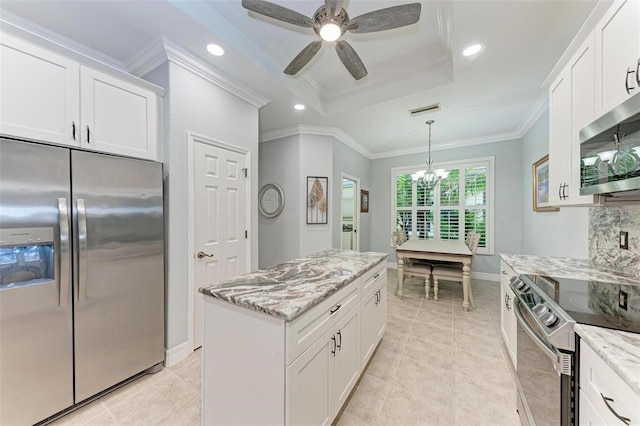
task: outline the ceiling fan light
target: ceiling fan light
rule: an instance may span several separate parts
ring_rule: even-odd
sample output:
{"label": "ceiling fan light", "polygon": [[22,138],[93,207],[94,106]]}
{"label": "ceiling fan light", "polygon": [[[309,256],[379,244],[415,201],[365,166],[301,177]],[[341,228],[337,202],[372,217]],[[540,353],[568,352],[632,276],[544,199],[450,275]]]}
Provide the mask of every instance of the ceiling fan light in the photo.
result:
{"label": "ceiling fan light", "polygon": [[303,110],[305,109],[305,105],[301,104],[295,104],[294,107],[294,109],[299,110]]}
{"label": "ceiling fan light", "polygon": [[327,21],[320,29],[320,35],[322,39],[329,42],[336,41],[342,34],[342,30],[339,25],[332,21]]}

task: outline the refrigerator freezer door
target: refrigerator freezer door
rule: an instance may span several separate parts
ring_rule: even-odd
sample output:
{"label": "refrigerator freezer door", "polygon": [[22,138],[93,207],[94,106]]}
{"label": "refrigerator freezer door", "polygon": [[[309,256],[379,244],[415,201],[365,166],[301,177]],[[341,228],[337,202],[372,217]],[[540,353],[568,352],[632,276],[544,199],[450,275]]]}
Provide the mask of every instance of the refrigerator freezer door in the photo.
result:
{"label": "refrigerator freezer door", "polygon": [[[70,197],[70,150],[4,139],[0,139],[0,237],[3,254],[0,262],[0,298],[0,424],[34,424],[72,405],[73,401],[73,367],[72,320],[70,282],[70,258],[68,246],[68,215],[64,208]],[[46,259],[50,253],[53,246],[53,259]]]}
{"label": "refrigerator freezer door", "polygon": [[74,211],[74,250],[76,258],[74,280],[74,299],[76,403],[81,401],[164,360],[164,267],[162,165],[158,163],[114,157],[78,151],[72,151],[72,203]]}

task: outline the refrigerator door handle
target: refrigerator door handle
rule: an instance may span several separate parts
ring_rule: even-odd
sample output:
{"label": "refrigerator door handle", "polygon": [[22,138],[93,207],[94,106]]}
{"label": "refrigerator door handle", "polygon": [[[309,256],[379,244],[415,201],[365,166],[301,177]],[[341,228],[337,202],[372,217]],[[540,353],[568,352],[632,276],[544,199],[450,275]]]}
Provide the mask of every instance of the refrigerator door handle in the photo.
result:
{"label": "refrigerator door handle", "polygon": [[77,202],[78,237],[78,303],[82,303],[86,301],[87,297],[87,234],[86,211],[84,199],[78,199]]}
{"label": "refrigerator door handle", "polygon": [[60,235],[60,243],[59,266],[58,264],[59,272],[58,278],[59,280],[59,306],[62,307],[66,306],[68,302],[70,287],[70,265],[69,216],[67,202],[67,198],[58,198],[59,221]]}

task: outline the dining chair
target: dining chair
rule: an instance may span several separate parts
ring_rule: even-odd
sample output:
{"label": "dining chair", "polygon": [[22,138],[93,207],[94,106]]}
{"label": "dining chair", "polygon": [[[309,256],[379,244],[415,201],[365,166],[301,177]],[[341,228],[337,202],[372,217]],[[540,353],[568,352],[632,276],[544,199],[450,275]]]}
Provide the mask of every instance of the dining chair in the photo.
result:
{"label": "dining chair", "polygon": [[[433,277],[434,289],[434,300],[438,301],[438,288],[440,279],[462,283],[463,277],[462,263],[458,263],[454,265],[446,265],[442,264],[434,265],[431,273]],[[468,241],[467,245],[472,253],[471,266],[473,265],[480,238],[480,234],[472,232],[468,232]],[[469,302],[474,309],[475,307],[472,288],[469,286]]]}
{"label": "dining chair", "polygon": [[[429,294],[431,271],[432,265],[428,263],[419,262],[415,259],[407,258],[403,258],[404,263],[403,270],[403,276],[411,276],[424,278],[425,298],[429,299]],[[403,243],[407,241],[405,230],[399,230],[391,233],[391,239],[394,250]],[[396,258],[399,265],[400,257],[396,249]],[[399,281],[398,283],[394,294],[398,293]]]}

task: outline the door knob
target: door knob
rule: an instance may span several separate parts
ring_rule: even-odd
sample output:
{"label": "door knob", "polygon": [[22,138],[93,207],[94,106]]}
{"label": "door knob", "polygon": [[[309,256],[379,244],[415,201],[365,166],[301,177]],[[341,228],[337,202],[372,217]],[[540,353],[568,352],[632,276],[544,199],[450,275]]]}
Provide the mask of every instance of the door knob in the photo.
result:
{"label": "door knob", "polygon": [[206,257],[210,257],[212,258],[215,256],[211,254],[206,254],[205,252],[201,251],[199,253],[198,251],[197,255],[196,255],[198,259],[202,259]]}

